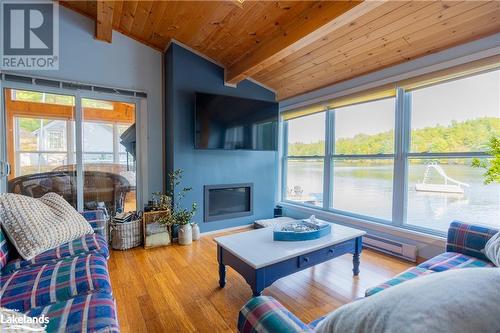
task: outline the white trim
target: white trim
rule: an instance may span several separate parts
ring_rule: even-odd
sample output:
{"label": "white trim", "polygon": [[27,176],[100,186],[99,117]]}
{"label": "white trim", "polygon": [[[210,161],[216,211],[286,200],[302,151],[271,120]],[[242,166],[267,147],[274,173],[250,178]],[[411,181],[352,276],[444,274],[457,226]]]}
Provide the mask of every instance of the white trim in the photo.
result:
{"label": "white trim", "polygon": [[370,221],[326,211],[288,203],[289,202],[282,202],[278,203],[285,208],[308,214],[314,214],[315,216],[328,221],[352,227],[359,228],[366,231],[374,231],[412,240],[421,243],[439,246],[444,246],[446,243],[446,238],[439,236],[401,228]]}
{"label": "white trim", "polygon": [[182,47],[183,48],[212,63],[222,68],[226,68],[222,64],[212,58],[211,58],[196,50],[177,40],[173,38],[172,38],[170,42],[165,49],[166,52],[172,43]]}
{"label": "white trim", "polygon": [[273,92],[273,93],[277,94],[277,91],[274,89],[270,87],[265,84],[258,81],[250,77],[247,77],[246,80],[247,80],[266,89]]}
{"label": "white trim", "polygon": [[232,227],[231,227],[220,229],[209,231],[204,232],[200,233],[200,237],[208,236],[211,235],[216,234],[243,229],[247,229],[252,226],[253,226],[253,222],[248,224]]}

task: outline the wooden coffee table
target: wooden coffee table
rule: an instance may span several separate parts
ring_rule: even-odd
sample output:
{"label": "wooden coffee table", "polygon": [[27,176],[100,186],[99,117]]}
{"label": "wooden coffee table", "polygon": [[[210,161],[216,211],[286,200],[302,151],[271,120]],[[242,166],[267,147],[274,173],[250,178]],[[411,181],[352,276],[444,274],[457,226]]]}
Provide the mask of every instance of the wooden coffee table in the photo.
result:
{"label": "wooden coffee table", "polygon": [[356,277],[359,273],[360,255],[362,248],[362,237],[366,232],[332,223],[332,233],[319,239],[306,241],[290,242],[273,240],[273,228],[269,227],[215,238],[214,240],[217,244],[217,252],[219,267],[219,284],[222,289],[226,283],[226,265],[230,266],[243,276],[252,289],[254,297],[260,295],[263,289],[271,285],[274,281],[302,270],[348,253],[353,253],[353,272]]}

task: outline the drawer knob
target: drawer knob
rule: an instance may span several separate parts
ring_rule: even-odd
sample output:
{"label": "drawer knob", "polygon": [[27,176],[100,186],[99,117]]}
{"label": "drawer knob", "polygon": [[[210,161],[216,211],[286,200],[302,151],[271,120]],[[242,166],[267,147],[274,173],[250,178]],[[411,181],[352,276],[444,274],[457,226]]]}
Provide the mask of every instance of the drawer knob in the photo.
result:
{"label": "drawer knob", "polygon": [[307,257],[303,257],[303,261],[306,262],[310,261],[309,260],[309,258]]}
{"label": "drawer knob", "polygon": [[328,252],[329,254],[333,254],[334,253],[334,249],[329,249]]}

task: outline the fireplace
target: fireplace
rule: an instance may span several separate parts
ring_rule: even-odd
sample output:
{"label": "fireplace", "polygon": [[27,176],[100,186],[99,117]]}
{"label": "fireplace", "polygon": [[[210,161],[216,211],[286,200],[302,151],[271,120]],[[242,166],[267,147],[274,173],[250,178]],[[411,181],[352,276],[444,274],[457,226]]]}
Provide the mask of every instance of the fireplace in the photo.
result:
{"label": "fireplace", "polygon": [[208,222],[239,217],[253,215],[253,183],[245,183],[243,184],[206,185],[204,187],[204,221]]}

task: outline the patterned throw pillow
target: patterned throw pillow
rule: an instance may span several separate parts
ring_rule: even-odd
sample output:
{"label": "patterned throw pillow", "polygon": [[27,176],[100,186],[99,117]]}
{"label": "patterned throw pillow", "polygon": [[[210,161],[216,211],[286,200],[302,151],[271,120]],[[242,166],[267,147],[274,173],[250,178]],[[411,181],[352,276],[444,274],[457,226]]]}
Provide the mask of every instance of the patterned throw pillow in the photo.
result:
{"label": "patterned throw pillow", "polygon": [[500,267],[500,232],[499,232],[489,239],[485,246],[484,251],[484,252],[486,256],[495,266]]}
{"label": "patterned throw pillow", "polygon": [[87,234],[92,234],[93,230],[89,223],[62,197],[55,193],[47,193],[42,197],[37,199],[25,196],[14,194],[0,194],[0,220],[5,232],[22,257],[26,260],[30,260],[37,255],[48,250],[81,237]]}

